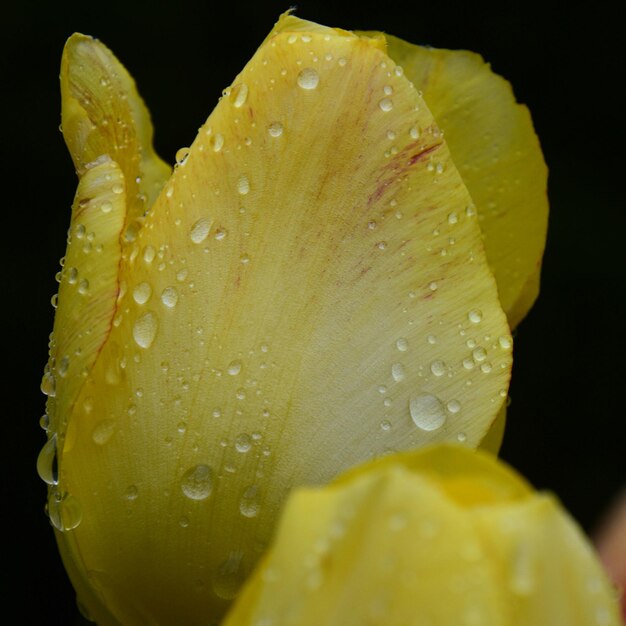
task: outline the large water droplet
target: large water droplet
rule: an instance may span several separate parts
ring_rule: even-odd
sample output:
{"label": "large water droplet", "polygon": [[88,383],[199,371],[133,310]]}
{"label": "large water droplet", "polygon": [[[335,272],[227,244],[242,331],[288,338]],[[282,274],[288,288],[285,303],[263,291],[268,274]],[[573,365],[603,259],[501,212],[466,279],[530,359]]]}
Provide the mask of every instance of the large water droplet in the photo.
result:
{"label": "large water droplet", "polygon": [[305,68],[298,74],[297,81],[298,86],[306,90],[313,90],[318,86],[319,82],[319,74],[314,69],[310,68]]}
{"label": "large water droplet", "polygon": [[445,411],[441,402],[436,396],[426,393],[420,393],[410,398],[409,408],[411,417],[416,426],[425,431],[433,431],[439,429],[445,422]]}
{"label": "large water droplet", "polygon": [[259,499],[260,491],[257,485],[251,485],[245,489],[240,500],[240,505],[239,507],[241,515],[245,517],[252,518],[257,516],[260,508],[260,504]]}
{"label": "large water droplet", "polygon": [[212,221],[209,217],[201,218],[194,223],[190,231],[190,237],[193,243],[198,244],[202,243],[207,237],[211,227]]}
{"label": "large water droplet", "polygon": [[213,470],[207,465],[199,464],[186,471],[182,478],[181,487],[183,494],[187,497],[193,500],[203,500],[209,497],[213,488]]}
{"label": "large water droplet", "polygon": [[58,474],[56,450],[56,435],[54,434],[48,440],[41,450],[38,456],[36,465],[38,474],[42,480],[48,484],[53,485],[57,484],[58,480]]}
{"label": "large water droplet", "polygon": [[137,319],[133,327],[133,337],[138,346],[147,349],[151,346],[156,336],[158,325],[158,320],[156,316],[153,312],[148,312]]}

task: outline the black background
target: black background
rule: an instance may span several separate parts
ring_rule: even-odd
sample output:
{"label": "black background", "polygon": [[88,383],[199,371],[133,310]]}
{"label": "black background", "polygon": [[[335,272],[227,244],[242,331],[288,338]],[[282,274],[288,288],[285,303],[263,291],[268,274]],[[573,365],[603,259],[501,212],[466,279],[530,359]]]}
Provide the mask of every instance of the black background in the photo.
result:
{"label": "black background", "polygon": [[[509,420],[502,456],[529,478],[536,487],[555,491],[583,528],[591,533],[611,499],[626,482],[625,373],[626,210],[622,190],[625,180],[624,138],[625,10],[600,3],[455,3],[436,1],[405,3],[383,0],[377,3],[317,2],[304,0],[298,4],[298,16],[345,29],[381,29],[416,43],[478,51],[513,84],[518,100],[529,104],[550,170],[551,217],[540,299],[517,333]],[[221,93],[248,60],[289,2],[236,3],[97,1],[12,3],[2,14],[2,119],[0,123],[4,160],[1,190],[3,221],[3,284],[1,292],[5,357],[2,569],[5,616],[14,604],[18,623],[36,626],[78,624],[73,593],[62,568],[43,506],[46,489],[35,473],[35,459],[46,438],[37,423],[45,405],[39,387],[53,315],[49,301],[57,286],[53,278],[62,257],[76,179],[60,133],[59,63],[64,40],[75,30],[103,39],[133,74],[154,118],[157,151],[171,163],[178,148],[189,145]]]}

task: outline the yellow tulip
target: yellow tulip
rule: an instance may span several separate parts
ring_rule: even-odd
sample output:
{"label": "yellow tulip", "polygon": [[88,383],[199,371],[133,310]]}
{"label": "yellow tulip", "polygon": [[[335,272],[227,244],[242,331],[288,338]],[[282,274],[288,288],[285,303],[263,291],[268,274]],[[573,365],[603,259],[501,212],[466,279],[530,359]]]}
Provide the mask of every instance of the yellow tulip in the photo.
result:
{"label": "yellow tulip", "polygon": [[[485,437],[506,397],[511,365],[511,337],[485,253],[476,208],[453,161],[440,128],[417,90],[386,52],[386,40],[323,27],[285,15],[223,96],[190,148],[179,151],[174,173],[153,153],[149,115],[129,75],[104,44],[79,34],[69,38],[61,64],[62,130],[79,175],[43,391],[48,394],[48,440],[38,460],[39,473],[49,484],[48,510],[65,563],[82,605],[101,624],[204,624],[221,617],[269,543],[281,505],[292,486],[325,483],[340,472],[367,459],[436,442],[459,441],[476,448]],[[462,147],[473,143],[472,128],[464,128],[457,140]]]}
{"label": "yellow tulip", "polygon": [[455,446],[440,446],[425,450],[394,455],[354,469],[324,488],[299,488],[289,497],[273,543],[225,620],[224,626],[318,626],[380,625],[385,626],[564,626],[621,625],[615,594],[586,538],[552,495],[534,492],[522,479],[492,456]]}

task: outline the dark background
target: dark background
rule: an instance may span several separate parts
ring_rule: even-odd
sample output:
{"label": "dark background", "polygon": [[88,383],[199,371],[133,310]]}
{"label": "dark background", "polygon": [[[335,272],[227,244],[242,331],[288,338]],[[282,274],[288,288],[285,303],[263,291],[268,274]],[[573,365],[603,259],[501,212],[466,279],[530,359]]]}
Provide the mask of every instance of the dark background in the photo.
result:
{"label": "dark background", "polygon": [[[626,483],[625,426],[625,362],[626,210],[621,188],[625,182],[624,129],[624,3],[618,8],[600,3],[454,3],[435,1],[403,3],[385,0],[375,3],[317,2],[304,0],[298,4],[298,16],[345,29],[381,29],[416,43],[478,51],[513,84],[518,99],[529,105],[550,169],[550,226],[540,299],[518,330],[508,426],[502,455],[538,488],[554,490],[586,531],[592,532],[612,498]],[[60,133],[59,62],[64,41],[74,30],[99,37],[116,53],[136,79],[154,119],[157,151],[171,163],[178,148],[189,145],[221,93],[248,60],[289,2],[234,3],[98,1],[13,3],[2,13],[2,111],[1,132],[4,160],[2,189],[4,274],[2,292],[5,359],[5,437],[4,442],[2,567],[5,616],[15,605],[18,623],[34,626],[78,624],[73,593],[62,568],[43,508],[45,489],[35,472],[35,459],[46,438],[37,423],[45,405],[39,387],[53,315],[49,301],[57,286],[53,277],[62,256],[76,179]]]}

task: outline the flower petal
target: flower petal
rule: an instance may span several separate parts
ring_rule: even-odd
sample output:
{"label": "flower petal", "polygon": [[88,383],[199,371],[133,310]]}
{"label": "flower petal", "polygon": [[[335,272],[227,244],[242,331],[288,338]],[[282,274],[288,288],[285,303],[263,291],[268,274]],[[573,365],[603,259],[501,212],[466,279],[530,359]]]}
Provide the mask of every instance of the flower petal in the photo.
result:
{"label": "flower petal", "polygon": [[620,625],[612,590],[589,546],[578,529],[551,497],[533,493],[523,480],[491,456],[458,448],[440,447],[394,456],[358,467],[325,488],[296,490],[289,498],[273,544],[225,620],[224,626],[263,624],[347,626],[359,624],[488,624],[492,626],[536,626],[540,624],[566,624],[570,626]]}
{"label": "flower petal", "polygon": [[538,295],[541,260],[545,243],[548,217],[547,170],[528,109],[516,102],[510,84],[492,71],[479,55],[471,52],[428,48],[412,44],[392,36],[386,36],[389,56],[404,69],[407,76],[423,94],[426,103],[445,134],[453,159],[477,207],[480,222],[484,235],[487,258],[496,278],[501,302],[513,329],[525,316]]}
{"label": "flower petal", "polygon": [[41,387],[48,396],[49,432],[64,434],[66,421],[72,410],[75,400],[111,329],[119,290],[118,269],[121,257],[120,235],[123,227],[126,207],[125,182],[122,173],[116,163],[105,157],[98,162],[93,162],[81,177],[74,201],[66,254],[61,272],[54,328],[50,346],[50,358]]}
{"label": "flower petal", "polygon": [[152,147],[153,131],[148,111],[137,91],[133,80],[126,70],[108,49],[96,39],[75,33],[68,40],[64,49],[61,70],[62,116],[62,131],[77,171],[81,175],[89,163],[105,154],[118,163],[125,177],[127,186],[127,225],[131,225],[136,218],[141,218],[153,203],[163,184],[171,172],[171,168],[158,158]]}
{"label": "flower petal", "polygon": [[[381,50],[384,42],[324,28],[293,29],[283,21],[238,76],[167,183],[120,266],[122,291],[115,325],[85,385],[69,425],[75,445],[62,456],[61,479],[65,490],[83,504],[83,522],[72,531],[88,569],[104,573],[93,586],[122,623],[189,624],[220,617],[269,541],[279,507],[292,485],[323,482],[360,460],[434,441],[461,439],[476,447],[505,399],[511,364],[510,338],[469,198],[438,128],[416,91]],[[90,397],[98,410],[84,410]]]}

